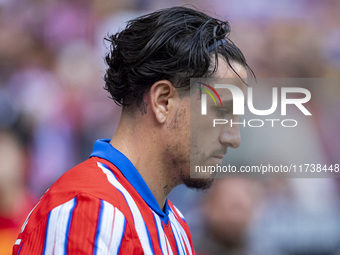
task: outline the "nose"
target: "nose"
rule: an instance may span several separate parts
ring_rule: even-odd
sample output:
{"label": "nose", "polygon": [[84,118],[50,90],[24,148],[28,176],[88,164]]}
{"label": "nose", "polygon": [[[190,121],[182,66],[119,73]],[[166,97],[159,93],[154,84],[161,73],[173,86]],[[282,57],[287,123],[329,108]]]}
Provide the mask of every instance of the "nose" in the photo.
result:
{"label": "nose", "polygon": [[229,123],[225,125],[221,125],[221,129],[219,137],[219,142],[224,145],[224,146],[233,148],[237,148],[240,146],[241,142],[241,138],[239,124],[235,124],[238,123],[238,117],[234,117],[236,118],[233,118],[233,122],[232,127],[230,123]]}

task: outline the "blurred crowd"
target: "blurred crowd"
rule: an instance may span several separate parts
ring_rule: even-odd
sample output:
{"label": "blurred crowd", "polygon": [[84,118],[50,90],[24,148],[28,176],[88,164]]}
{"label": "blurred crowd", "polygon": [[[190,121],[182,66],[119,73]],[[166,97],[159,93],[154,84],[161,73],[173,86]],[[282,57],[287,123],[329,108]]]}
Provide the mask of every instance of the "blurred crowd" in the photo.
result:
{"label": "blurred crowd", "polygon": [[[241,48],[257,77],[300,77],[306,78],[325,77],[340,78],[340,2],[336,0],[281,0],[277,1],[261,0],[253,1],[237,0],[176,0],[172,1],[158,0],[72,0],[0,0],[0,255],[9,253],[24,220],[39,198],[58,177],[73,166],[87,158],[96,139],[112,137],[120,118],[120,109],[108,96],[104,89],[103,76],[105,72],[104,57],[107,50],[104,39],[108,33],[114,33],[123,28],[127,20],[157,9],[178,5],[192,5],[213,16],[231,21],[231,39]],[[336,179],[310,180],[283,179],[277,180],[223,179],[217,181],[211,191],[205,193],[189,191],[181,186],[172,193],[174,202],[183,211],[193,232],[194,243],[198,254],[292,254],[340,254],[340,240],[339,191]],[[322,91],[325,98],[332,98],[334,107],[327,107],[327,114],[333,116],[333,123],[325,128],[316,122],[313,130],[321,136],[319,144],[325,158],[332,162],[340,157],[340,122],[339,107],[340,89],[333,91]],[[321,122],[326,115],[319,116]]]}

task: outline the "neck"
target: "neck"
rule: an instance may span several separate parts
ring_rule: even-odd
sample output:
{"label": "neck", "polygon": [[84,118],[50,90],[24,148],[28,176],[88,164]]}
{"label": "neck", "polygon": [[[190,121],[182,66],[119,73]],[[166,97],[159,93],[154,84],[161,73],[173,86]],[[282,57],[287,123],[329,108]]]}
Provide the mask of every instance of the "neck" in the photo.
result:
{"label": "neck", "polygon": [[114,147],[126,156],[136,168],[153,194],[161,209],[163,210],[167,196],[175,185],[169,182],[174,179],[169,176],[169,171],[166,169],[164,161],[160,152],[161,148],[157,146],[160,142],[161,137],[157,135],[157,131],[153,135],[149,135],[152,127],[149,125],[141,124],[132,123],[134,120],[128,120],[122,116],[122,118],[115,134],[110,143]]}

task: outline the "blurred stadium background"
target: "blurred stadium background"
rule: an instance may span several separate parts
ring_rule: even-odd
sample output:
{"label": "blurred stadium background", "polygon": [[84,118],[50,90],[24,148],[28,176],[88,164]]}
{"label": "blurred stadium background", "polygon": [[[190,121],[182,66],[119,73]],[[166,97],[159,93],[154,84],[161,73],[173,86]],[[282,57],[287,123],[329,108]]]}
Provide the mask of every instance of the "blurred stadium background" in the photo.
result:
{"label": "blurred stadium background", "polygon": [[[156,9],[180,5],[192,5],[213,16],[231,21],[232,31],[231,38],[241,49],[258,77],[299,77],[303,78],[324,77],[340,77],[340,0],[259,0],[255,1],[237,0],[172,0],[72,0],[0,0],[0,255],[9,253],[25,217],[46,189],[65,171],[88,157],[96,139],[112,136],[119,120],[120,110],[103,89],[104,56],[107,49],[103,39],[107,33],[114,33],[125,26],[125,21]],[[335,179],[275,179],[267,180],[226,179],[218,181],[210,192],[195,192],[180,186],[172,192],[171,197],[185,215],[193,233],[194,243],[198,254],[259,254],[263,255],[340,254],[340,183]],[[340,102],[336,101],[332,110],[333,122],[318,140],[323,155],[333,161],[339,158]],[[322,91],[331,98],[335,91]]]}

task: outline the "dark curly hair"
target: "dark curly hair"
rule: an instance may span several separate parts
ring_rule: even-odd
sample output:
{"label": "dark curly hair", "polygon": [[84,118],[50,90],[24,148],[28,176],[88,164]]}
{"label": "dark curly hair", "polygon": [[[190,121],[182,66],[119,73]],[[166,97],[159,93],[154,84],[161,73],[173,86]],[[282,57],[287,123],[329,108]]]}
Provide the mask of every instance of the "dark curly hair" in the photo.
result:
{"label": "dark curly hair", "polygon": [[[125,29],[118,33],[109,36],[104,39],[110,42],[110,51],[105,58],[108,68],[104,78],[105,82],[105,88],[111,95],[113,100],[119,105],[130,105],[135,102],[139,107],[144,95],[156,81],[164,79],[169,80],[176,88],[189,86],[191,78],[210,77],[216,70],[218,65],[217,54],[221,55],[232,69],[231,61],[236,61],[251,71],[240,49],[228,38],[230,31],[229,23],[216,19],[196,10],[184,7],[173,7],[151,13],[129,21]],[[216,58],[211,58],[214,53]]]}

